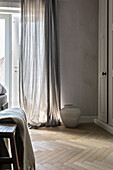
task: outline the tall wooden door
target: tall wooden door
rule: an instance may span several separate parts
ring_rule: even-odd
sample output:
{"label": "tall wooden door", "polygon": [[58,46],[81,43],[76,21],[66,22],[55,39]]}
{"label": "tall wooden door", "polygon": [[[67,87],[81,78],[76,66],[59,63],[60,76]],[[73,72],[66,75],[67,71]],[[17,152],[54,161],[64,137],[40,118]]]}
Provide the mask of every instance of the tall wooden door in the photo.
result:
{"label": "tall wooden door", "polygon": [[113,126],[113,0],[109,0],[109,124]]}
{"label": "tall wooden door", "polygon": [[107,123],[107,0],[99,0],[99,43],[98,41],[99,48],[99,52],[98,56],[99,54],[98,68],[99,72],[98,79],[98,118],[102,121],[106,123]]}

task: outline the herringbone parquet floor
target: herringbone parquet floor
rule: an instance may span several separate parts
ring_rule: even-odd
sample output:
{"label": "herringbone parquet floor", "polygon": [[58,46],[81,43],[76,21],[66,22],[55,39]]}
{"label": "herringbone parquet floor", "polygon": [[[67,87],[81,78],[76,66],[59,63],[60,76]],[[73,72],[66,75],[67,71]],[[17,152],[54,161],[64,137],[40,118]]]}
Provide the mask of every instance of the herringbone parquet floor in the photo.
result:
{"label": "herringbone parquet floor", "polygon": [[34,151],[36,160],[36,170],[74,170],[72,169],[79,170],[113,170],[113,136],[96,125],[92,123],[90,124],[81,124],[76,128],[74,129],[66,128],[63,126],[58,127],[40,128],[36,130],[30,130],[30,134],[32,141]]}

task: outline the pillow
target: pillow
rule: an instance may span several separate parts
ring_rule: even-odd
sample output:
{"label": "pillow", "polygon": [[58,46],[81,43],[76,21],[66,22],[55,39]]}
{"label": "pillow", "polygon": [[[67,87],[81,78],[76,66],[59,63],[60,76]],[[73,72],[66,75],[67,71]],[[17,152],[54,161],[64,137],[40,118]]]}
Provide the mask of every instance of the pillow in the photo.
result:
{"label": "pillow", "polygon": [[4,86],[0,83],[0,95],[2,95],[6,93],[7,92]]}

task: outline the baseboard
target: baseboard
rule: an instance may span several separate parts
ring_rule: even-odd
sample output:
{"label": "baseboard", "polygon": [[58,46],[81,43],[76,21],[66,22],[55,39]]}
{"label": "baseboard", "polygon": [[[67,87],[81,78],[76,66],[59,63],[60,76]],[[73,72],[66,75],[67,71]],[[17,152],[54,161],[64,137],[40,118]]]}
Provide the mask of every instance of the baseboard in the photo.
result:
{"label": "baseboard", "polygon": [[79,123],[90,123],[95,121],[93,120],[99,118],[96,116],[81,116],[80,119]]}
{"label": "baseboard", "polygon": [[105,130],[112,134],[113,134],[113,126],[110,125],[105,123],[98,119],[94,119],[94,123],[96,124]]}

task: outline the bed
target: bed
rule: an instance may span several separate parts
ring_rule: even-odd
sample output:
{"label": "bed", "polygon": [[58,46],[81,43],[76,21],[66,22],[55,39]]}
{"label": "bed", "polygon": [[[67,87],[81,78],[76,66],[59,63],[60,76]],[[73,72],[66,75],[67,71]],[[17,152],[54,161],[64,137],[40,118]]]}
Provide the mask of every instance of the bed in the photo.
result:
{"label": "bed", "polygon": [[8,108],[7,97],[7,91],[4,86],[0,83],[0,111],[5,109]]}
{"label": "bed", "polygon": [[0,111],[5,109],[8,108],[7,97],[7,95],[5,94],[1,95],[0,96]]}

